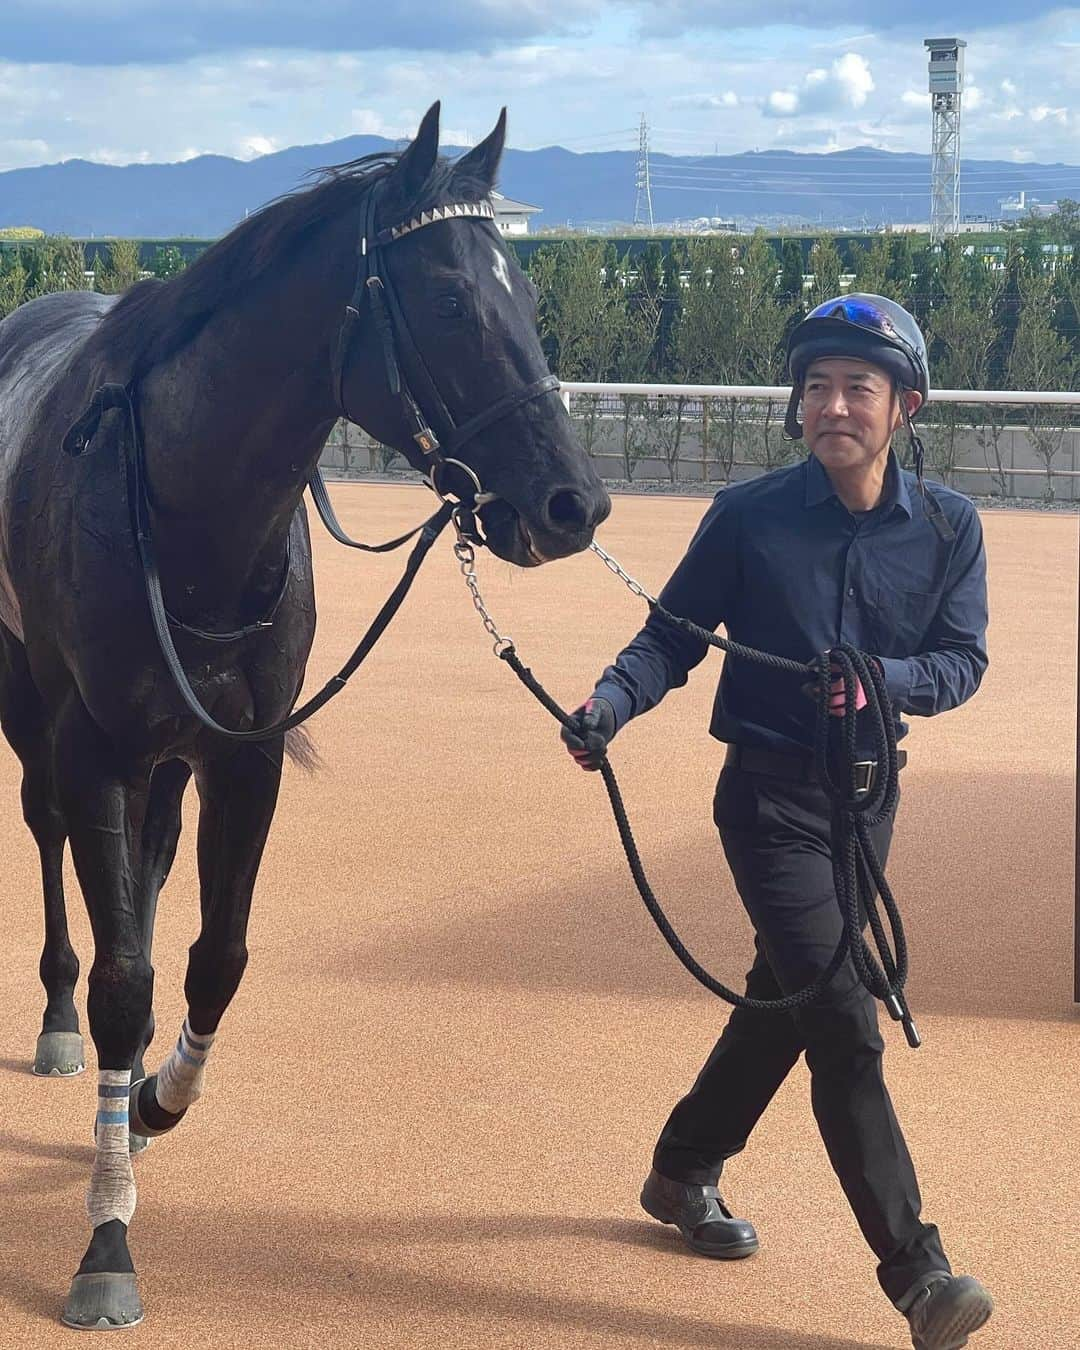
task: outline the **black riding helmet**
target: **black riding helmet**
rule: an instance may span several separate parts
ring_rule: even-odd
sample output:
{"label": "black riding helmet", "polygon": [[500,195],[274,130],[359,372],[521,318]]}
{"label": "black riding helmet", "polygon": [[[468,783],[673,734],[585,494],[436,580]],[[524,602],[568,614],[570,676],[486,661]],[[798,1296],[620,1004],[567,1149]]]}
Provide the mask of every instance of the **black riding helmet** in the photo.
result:
{"label": "black riding helmet", "polygon": [[865,360],[887,371],[901,389],[919,390],[924,405],[929,395],[929,376],[926,342],[913,316],[898,303],[878,295],[854,293],[831,299],[815,307],[794,329],[788,342],[788,363],[793,385],[785,426],[788,435],[795,439],[801,438],[802,428],[797,416],[806,370],[815,359],[846,356]]}
{"label": "black riding helmet", "polygon": [[790,439],[799,440],[804,432],[798,416],[806,370],[814,360],[829,357],[849,357],[864,360],[886,371],[896,383],[904,424],[910,439],[912,462],[928,514],[942,539],[952,539],[953,532],[935,499],[926,493],[923,477],[924,448],[912,425],[903,392],[910,389],[919,390],[924,407],[929,395],[929,374],[926,341],[913,316],[898,303],[875,294],[854,293],[833,298],[815,307],[794,329],[788,342],[788,364],[793,386],[785,419],[785,430]]}

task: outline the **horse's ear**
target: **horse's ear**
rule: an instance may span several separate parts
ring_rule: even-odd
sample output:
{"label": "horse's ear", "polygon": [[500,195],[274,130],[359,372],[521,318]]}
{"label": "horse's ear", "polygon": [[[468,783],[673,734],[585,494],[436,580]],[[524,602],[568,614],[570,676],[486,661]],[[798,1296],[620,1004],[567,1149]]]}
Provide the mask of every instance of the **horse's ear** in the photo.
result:
{"label": "horse's ear", "polygon": [[428,110],[421,122],[416,137],[401,155],[388,181],[396,195],[404,205],[411,203],[420,195],[435,166],[438,154],[439,136],[440,102],[436,101]]}
{"label": "horse's ear", "polygon": [[495,184],[504,147],[506,131],[506,109],[504,106],[492,133],[455,163],[454,170],[454,180],[476,186],[485,196]]}

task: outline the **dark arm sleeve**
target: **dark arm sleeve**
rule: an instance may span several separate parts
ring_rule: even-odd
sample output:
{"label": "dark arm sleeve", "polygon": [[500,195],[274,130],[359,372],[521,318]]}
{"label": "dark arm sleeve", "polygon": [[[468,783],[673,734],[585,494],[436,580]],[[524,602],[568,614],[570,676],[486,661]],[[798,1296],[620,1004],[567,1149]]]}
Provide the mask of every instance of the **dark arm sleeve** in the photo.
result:
{"label": "dark arm sleeve", "polygon": [[973,507],[957,524],[957,539],[942,600],[929,629],[924,650],[908,658],[879,658],[891,699],[900,712],[921,716],[931,716],[958,706],[975,694],[988,664],[986,637],[988,613],[985,551],[981,523]]}
{"label": "dark arm sleeve", "polygon": [[[737,591],[738,526],[736,512],[726,489],[718,494],[691,541],[688,550],[658,598],[663,607],[711,632],[727,619]],[[617,727],[658,704],[670,689],[685,685],[689,671],[703,660],[709,645],[652,613],[644,626],[604,672],[596,686],[594,695],[606,699],[614,709]]]}

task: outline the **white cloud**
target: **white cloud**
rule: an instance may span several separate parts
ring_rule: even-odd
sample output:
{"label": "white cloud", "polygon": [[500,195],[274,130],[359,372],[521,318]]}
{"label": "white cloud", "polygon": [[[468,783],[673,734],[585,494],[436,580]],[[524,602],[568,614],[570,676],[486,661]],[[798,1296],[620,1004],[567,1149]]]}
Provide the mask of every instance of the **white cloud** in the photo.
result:
{"label": "white cloud", "polygon": [[857,109],[864,106],[875,85],[869,63],[860,53],[846,52],[834,61],[829,69],[814,68],[804,74],[801,87],[772,90],[763,104],[767,115],[776,116],[815,114],[835,108]]}
{"label": "white cloud", "polygon": [[117,149],[106,147],[100,147],[91,150],[83,157],[93,162],[109,165],[124,165],[132,163],[148,163],[151,159],[150,153],[145,150],[134,152],[129,149]]}
{"label": "white cloud", "polygon": [[[573,149],[636,150],[638,117],[646,110],[656,147],[685,154],[731,153],[773,145],[783,125],[783,144],[795,150],[870,143],[925,153],[930,146],[925,54],[918,34],[867,35],[855,51],[845,42],[807,44],[805,31],[786,37],[776,27],[736,34],[726,43],[657,38],[643,44],[629,29],[607,27],[600,35],[583,32],[565,41],[549,33],[487,52],[448,52],[436,63],[411,53],[338,52],[321,55],[265,48],[215,53],[185,62],[102,66],[33,65],[0,59],[0,170],[102,152],[112,160],[175,161],[195,151],[232,154],[247,140],[246,155],[266,152],[255,138],[279,147],[324,142],[360,132],[396,140],[412,133],[431,100],[444,98],[444,141],[458,145],[488,133],[503,102],[508,103],[510,144],[524,148],[563,143]],[[966,29],[968,88],[963,146],[965,158],[1007,159],[1018,148],[1027,160],[1080,162],[1080,103],[1076,91],[1077,49],[1062,45],[1075,31],[1062,17],[991,30]]]}
{"label": "white cloud", "polygon": [[392,140],[401,138],[409,134],[415,127],[409,128],[401,121],[389,123],[380,111],[368,108],[351,109],[349,120],[349,127],[352,134],[381,136]]}
{"label": "white cloud", "polygon": [[1065,126],[1069,118],[1068,109],[1064,107],[1052,107],[1045,105],[1038,105],[1030,109],[1029,114],[1031,120],[1037,123],[1052,119],[1060,125]]}
{"label": "white cloud", "polygon": [[240,158],[249,159],[272,153],[279,148],[275,138],[258,135],[254,135],[241,138],[238,154]]}
{"label": "white cloud", "polygon": [[702,110],[729,109],[739,106],[740,100],[735,90],[728,90],[721,94],[699,94],[677,95],[669,100],[670,106],[675,107],[693,108]]}
{"label": "white cloud", "polygon": [[769,94],[767,102],[770,110],[779,115],[788,115],[796,112],[799,104],[799,96],[792,90],[776,90]]}
{"label": "white cloud", "polygon": [[26,159],[28,163],[37,161],[50,153],[50,145],[42,139],[25,139],[15,138],[3,142],[4,147],[13,154]]}
{"label": "white cloud", "polygon": [[875,87],[869,64],[861,54],[853,52],[847,52],[834,63],[832,70],[837,82],[844,91],[848,102],[854,108],[862,107]]}

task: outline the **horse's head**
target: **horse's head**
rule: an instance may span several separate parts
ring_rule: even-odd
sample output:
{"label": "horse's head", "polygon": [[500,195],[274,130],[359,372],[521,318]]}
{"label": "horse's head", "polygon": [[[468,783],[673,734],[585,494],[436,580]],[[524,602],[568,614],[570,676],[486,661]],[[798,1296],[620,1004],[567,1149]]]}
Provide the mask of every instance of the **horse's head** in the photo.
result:
{"label": "horse's head", "polygon": [[[340,367],[340,401],[351,417],[434,479],[439,489],[481,503],[478,513],[489,545],[496,555],[528,567],[584,549],[610,509],[610,500],[578,440],[550,376],[537,333],[535,290],[501,240],[489,201],[505,139],[505,109],[491,135],[452,165],[438,159],[438,102],[425,116],[416,138],[377,185],[372,215],[366,218],[369,255],[361,264],[356,341]],[[441,443],[438,452],[426,454],[419,429],[425,422]],[[394,392],[395,370],[400,377],[400,392]]]}

